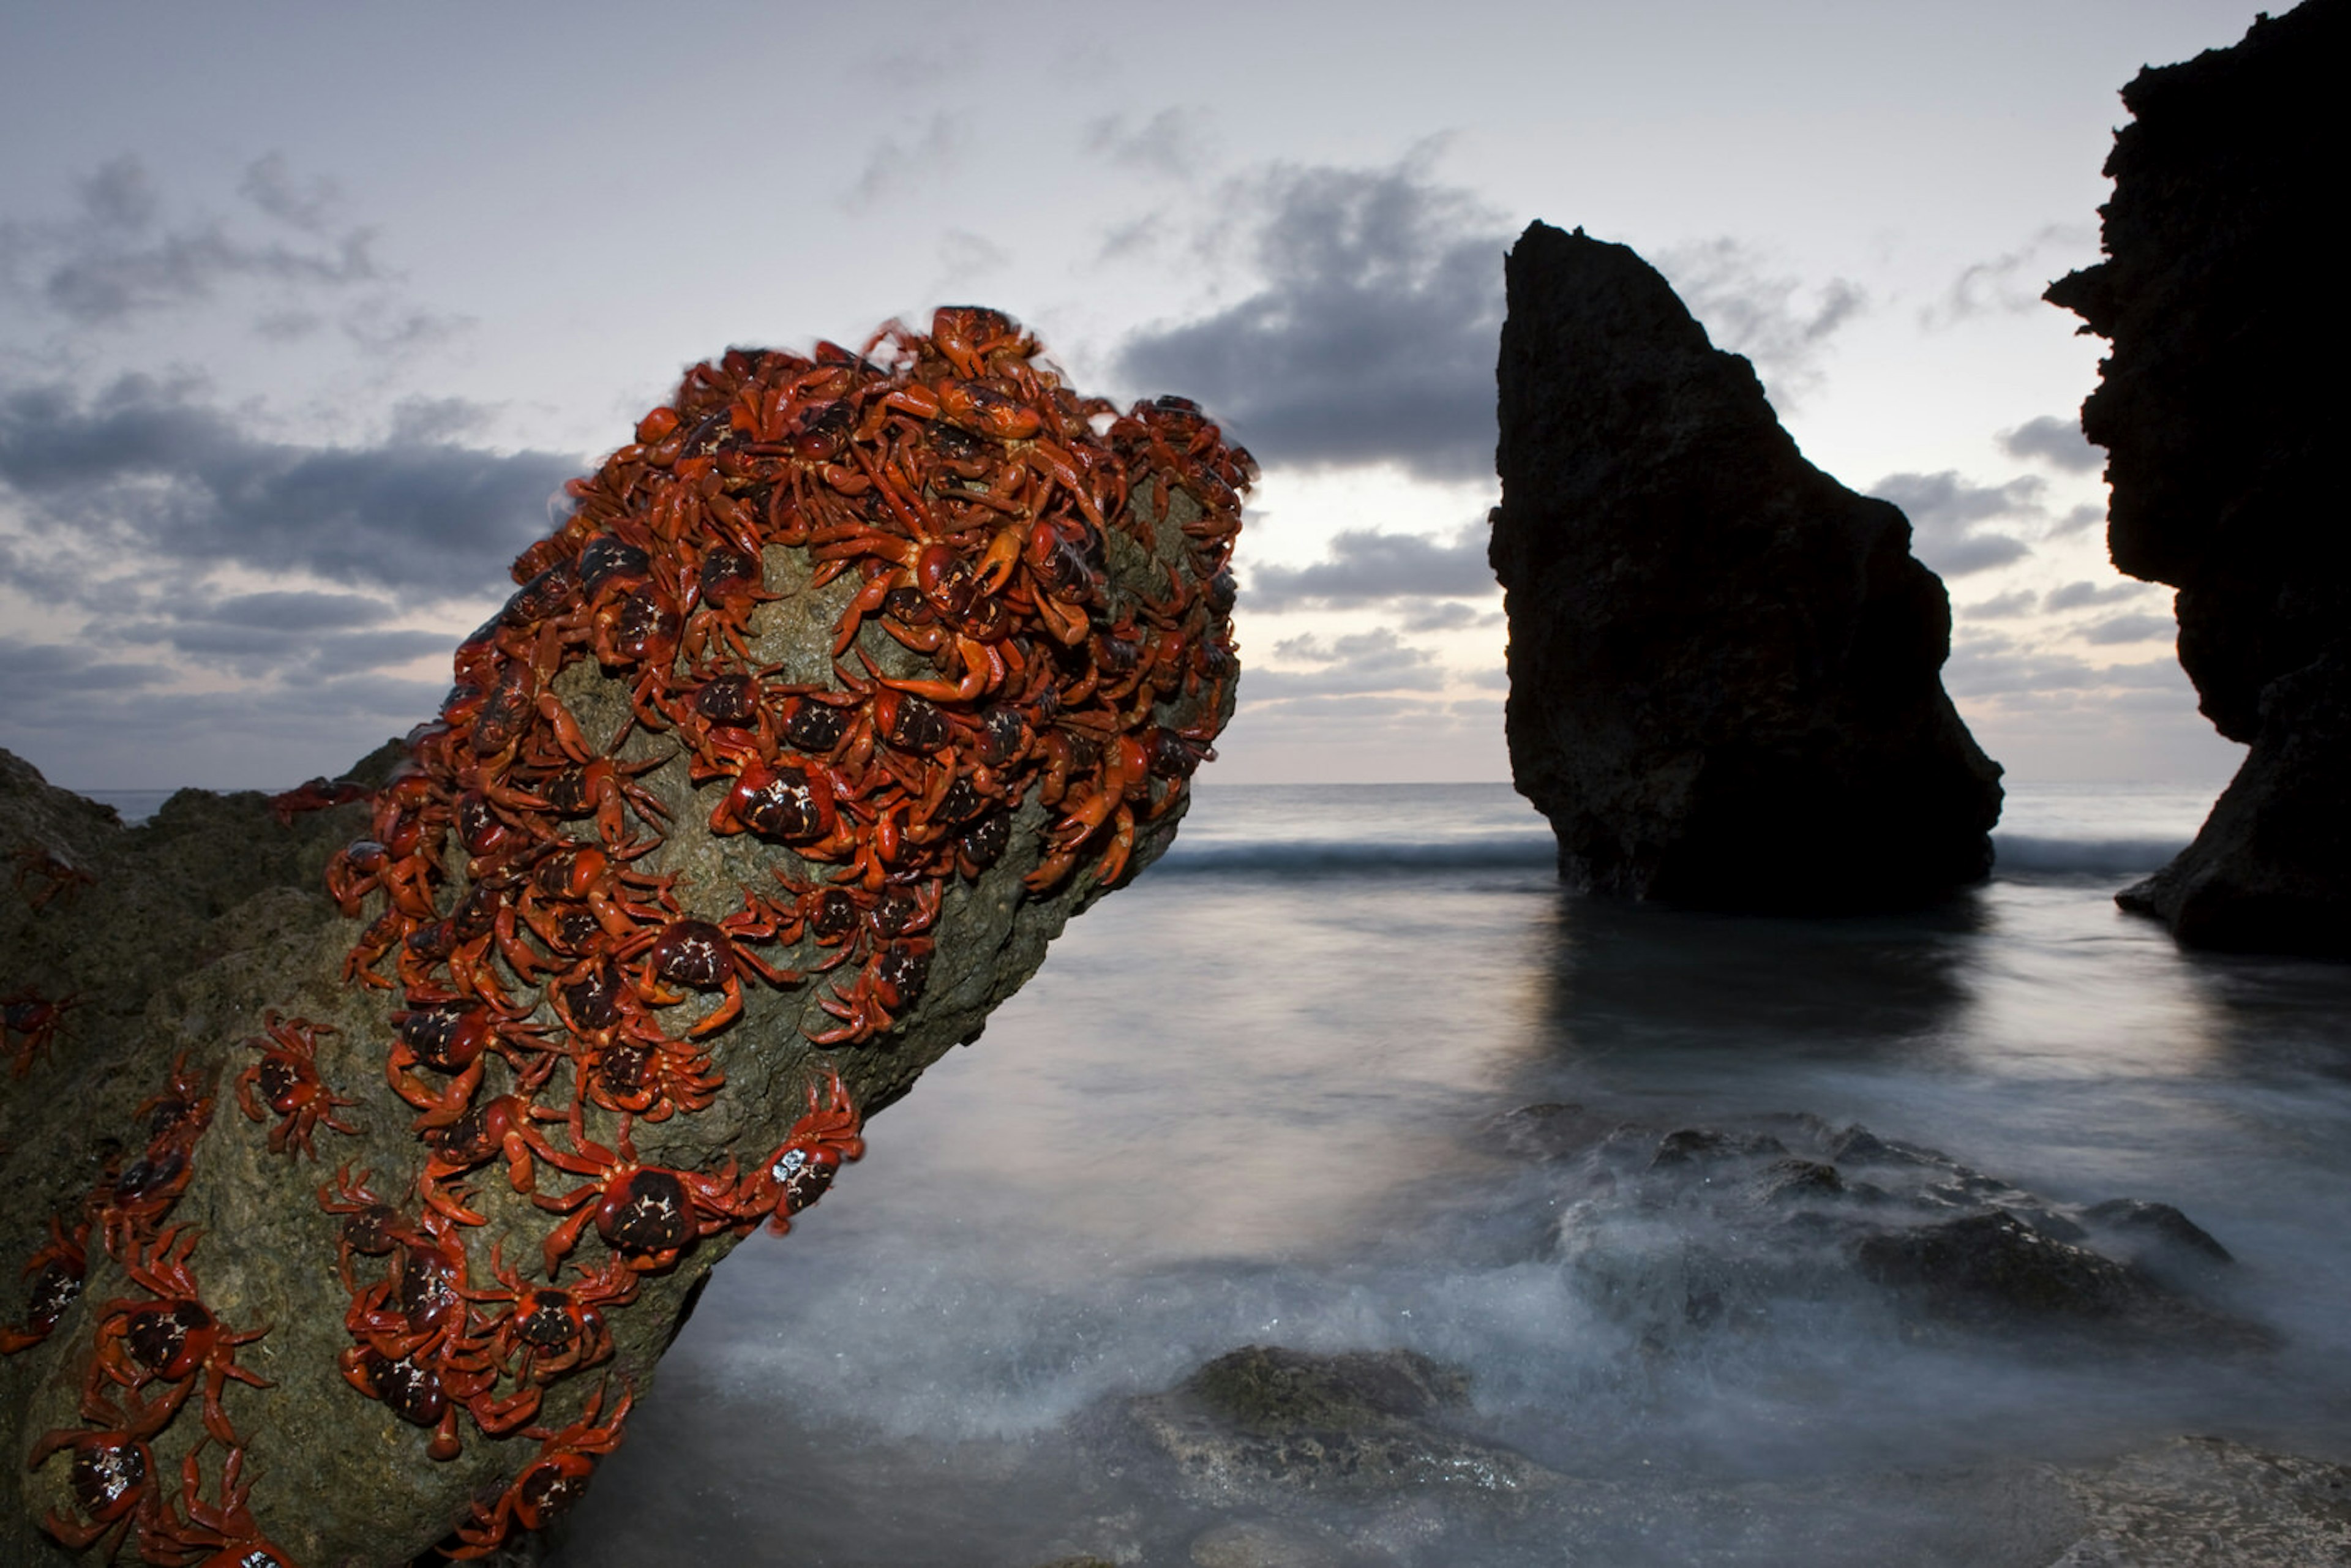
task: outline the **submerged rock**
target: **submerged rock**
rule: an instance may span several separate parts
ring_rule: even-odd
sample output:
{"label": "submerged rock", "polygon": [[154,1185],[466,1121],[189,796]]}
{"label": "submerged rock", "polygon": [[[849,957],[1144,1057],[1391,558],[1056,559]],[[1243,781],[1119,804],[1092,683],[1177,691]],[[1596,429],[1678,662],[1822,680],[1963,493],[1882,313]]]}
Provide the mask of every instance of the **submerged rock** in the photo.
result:
{"label": "submerged rock", "polygon": [[2173,1206],[2124,1197],[2085,1206],[2049,1201],[1931,1150],[1792,1113],[1729,1127],[1661,1129],[1562,1104],[1529,1105],[1495,1119],[1498,1143],[1556,1174],[1543,1198],[1556,1250],[1576,1269],[1585,1294],[1661,1354],[1691,1335],[1761,1325],[1785,1304],[1834,1299],[1893,1310],[1908,1336],[1995,1335],[2024,1346],[2049,1343],[2069,1354],[2157,1351],[2256,1352],[2273,1343],[2266,1331],[2201,1298],[2231,1257],[2224,1247]]}
{"label": "submerged rock", "polygon": [[[557,1518],[612,1445],[714,1264],[762,1222],[780,1231],[863,1147],[859,1129],[1027,980],[1064,924],[1165,852],[1234,695],[1227,566],[1249,462],[1181,399],[1117,411],[1071,393],[1007,318],[959,308],[921,336],[893,326],[885,366],[824,344],[818,360],[740,350],[701,367],[574,496],[579,510],[518,561],[514,598],[461,646],[443,716],[371,764],[367,801],[180,794],[139,829],[0,757],[0,849],[27,871],[0,924],[13,1076],[0,1080],[0,1275],[37,1287],[0,1309],[0,1437],[21,1494],[0,1516],[0,1563],[57,1563],[89,1520],[92,1467],[143,1469],[155,1491],[113,1511],[151,1561],[250,1550],[316,1564],[402,1563],[437,1545],[488,1545]],[[165,1375],[151,1318],[161,1302],[219,1326],[209,1371]]]}
{"label": "submerged rock", "polygon": [[2340,183],[2337,92],[2351,42],[2351,2],[2310,0],[2283,16],[2257,18],[2240,45],[2142,72],[2121,93],[2134,120],[2118,131],[2105,168],[2116,189],[2102,211],[2105,260],[2054,283],[2046,294],[2113,345],[2082,413],[2085,434],[2108,450],[2109,550],[2122,572],[2178,588],[2179,655],[2216,728],[2252,749],[2193,845],[2168,868],[2117,895],[2125,907],[2166,920],[2182,941],[2198,946],[2351,956],[2351,834],[2340,804],[2351,796],[2351,547],[2338,518],[2336,455],[2351,403],[2340,370],[2351,350],[2342,313],[2314,303],[2334,297],[2339,263],[2311,232]]}
{"label": "submerged rock", "polygon": [[2351,1468],[2314,1458],[2270,1452],[2210,1437],[2187,1437],[2103,1464],[2053,1472],[2088,1523],[2088,1531],[2048,1568],[2226,1568],[2256,1563],[2265,1568],[2328,1568],[2351,1561]]}
{"label": "submerged rock", "polygon": [[1211,1502],[1317,1496],[1375,1497],[1432,1488],[1490,1494],[1512,1494],[1552,1484],[1550,1473],[1512,1450],[1467,1436],[1447,1423],[1467,1410],[1467,1375],[1408,1350],[1321,1354],[1253,1344],[1212,1360],[1176,1389],[1129,1400],[1125,1415],[1148,1443],[1174,1463],[1189,1494]]}
{"label": "submerged rock", "polygon": [[1494,509],[1489,559],[1505,590],[1510,632],[1507,734],[1515,784],[1552,822],[1562,879],[1579,889],[1719,907],[1823,912],[1920,903],[1988,873],[2001,771],[1976,746],[1938,682],[1949,644],[1949,601],[1938,579],[1910,555],[1908,523],[1891,503],[1854,494],[1805,461],[1776,419],[1747,360],[1717,350],[1664,279],[1628,248],[1535,223],[1510,253],[1499,371],[1501,504]]}

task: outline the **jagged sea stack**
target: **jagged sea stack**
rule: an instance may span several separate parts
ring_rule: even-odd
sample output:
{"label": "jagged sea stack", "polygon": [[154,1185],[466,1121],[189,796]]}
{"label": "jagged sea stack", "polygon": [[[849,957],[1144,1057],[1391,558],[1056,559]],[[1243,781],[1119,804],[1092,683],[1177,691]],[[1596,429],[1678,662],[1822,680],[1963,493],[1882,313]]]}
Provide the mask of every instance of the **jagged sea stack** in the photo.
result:
{"label": "jagged sea stack", "polygon": [[2312,0],[2283,17],[2256,22],[2240,45],[2141,73],[2121,94],[2135,120],[2119,131],[2105,169],[2116,189],[2102,211],[2105,261],[2063,278],[2047,294],[2113,343],[2099,385],[2082,409],[2085,433],[2109,451],[2109,550],[2122,572],[2178,587],[2179,655],[2216,728],[2252,748],[2194,843],[2167,869],[2117,895],[2124,906],[2167,920],[2182,941],[2204,946],[2351,956],[2351,541],[2339,487],[2340,456],[2351,410],[2346,319],[2329,302],[2340,287],[2340,253],[2314,232],[2341,183],[2340,80],[2351,60],[2351,0]]}
{"label": "jagged sea stack", "polygon": [[1505,590],[1510,635],[1507,733],[1516,788],[1548,816],[1559,839],[1561,877],[1579,889],[1723,908],[1822,912],[1913,904],[1981,878],[1990,868],[2001,770],[1977,747],[1938,683],[1950,636],[1949,601],[1938,579],[1910,555],[1908,523],[1894,505],[1852,493],[1806,462],[1775,417],[1749,361],[1717,350],[1661,276],[1630,249],[1535,222],[1510,253],[1499,377],[1502,502],[1493,512],[1489,559]]}

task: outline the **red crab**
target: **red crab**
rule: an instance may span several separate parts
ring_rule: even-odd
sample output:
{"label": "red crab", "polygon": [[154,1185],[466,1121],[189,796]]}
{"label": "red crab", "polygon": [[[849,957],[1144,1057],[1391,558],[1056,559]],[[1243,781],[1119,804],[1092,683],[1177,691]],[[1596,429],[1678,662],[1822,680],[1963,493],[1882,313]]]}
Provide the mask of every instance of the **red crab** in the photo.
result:
{"label": "red crab", "polygon": [[416,1234],[400,1211],[372,1193],[366,1185],[373,1173],[363,1171],[354,1176],[349,1164],[339,1168],[332,1181],[318,1187],[319,1202],[327,1212],[343,1215],[339,1236],[339,1269],[347,1285],[356,1296],[358,1291],[351,1276],[352,1254],[384,1257]]}
{"label": "red crab", "polygon": [[[235,1362],[235,1347],[263,1338],[267,1327],[238,1334],[223,1324],[200,1299],[187,1260],[198,1239],[193,1231],[176,1228],[161,1233],[145,1257],[126,1266],[132,1282],[154,1293],[155,1300],[120,1299],[101,1306],[91,1366],[85,1383],[82,1409],[86,1418],[110,1422],[120,1415],[104,1396],[107,1383],[118,1385],[133,1396],[126,1401],[134,1428],[158,1429],[202,1382],[204,1426],[215,1438],[233,1446],[238,1441],[220,1401],[230,1378],[260,1388],[271,1384]],[[161,1397],[144,1397],[139,1391],[157,1383],[171,1385]]]}
{"label": "red crab", "polygon": [[814,1203],[831,1186],[841,1163],[861,1158],[865,1146],[860,1133],[862,1119],[837,1071],[828,1074],[829,1101],[821,1102],[817,1083],[808,1085],[809,1113],[794,1124],[786,1140],[739,1190],[739,1212],[750,1219],[767,1212],[768,1230],[778,1235],[789,1232],[790,1217]]}
{"label": "red crab", "polygon": [[591,1397],[579,1422],[545,1436],[540,1452],[493,1506],[475,1503],[471,1520],[455,1530],[461,1545],[445,1551],[455,1559],[485,1558],[496,1551],[517,1524],[527,1531],[541,1530],[570,1509],[583,1494],[597,1457],[616,1448],[633,1396],[624,1385],[623,1394],[600,1426],[598,1420],[608,1388],[601,1387]]}
{"label": "red crab", "polygon": [[492,1270],[502,1288],[493,1291],[464,1290],[467,1301],[499,1304],[500,1311],[484,1314],[481,1328],[451,1357],[486,1371],[492,1365],[511,1375],[521,1386],[503,1401],[476,1396],[470,1408],[484,1432],[496,1437],[528,1423],[539,1408],[543,1386],[568,1374],[609,1359],[614,1346],[601,1308],[628,1305],[637,1292],[639,1277],[616,1258],[570,1288],[530,1285],[503,1262],[501,1249],[494,1248]]}
{"label": "red crab", "polygon": [[808,1032],[814,1044],[862,1043],[887,1030],[901,1014],[918,1001],[926,986],[935,946],[928,937],[906,936],[887,940],[858,972],[854,980],[820,999],[823,1009],[844,1021],[838,1029]]}
{"label": "red crab", "polygon": [[612,956],[624,961],[642,952],[646,956],[634,980],[640,996],[651,1006],[671,1007],[687,1000],[684,991],[664,989],[660,982],[697,990],[723,992],[721,1005],[689,1028],[686,1038],[695,1039],[717,1030],[741,1013],[743,976],[754,975],[778,988],[797,984],[805,977],[774,967],[746,949],[746,941],[772,939],[777,933],[751,894],[745,893],[746,909],[716,923],[695,919],[676,919],[655,930],[641,932],[615,946]]}
{"label": "red crab", "polygon": [[70,1550],[81,1552],[109,1537],[108,1558],[118,1555],[125,1535],[135,1526],[139,1531],[142,1557],[162,1516],[160,1495],[155,1487],[153,1455],[144,1439],[153,1429],[95,1429],[81,1427],[49,1431],[35,1444],[27,1468],[37,1469],[53,1455],[68,1448],[75,1452],[68,1483],[82,1517],[78,1520],[53,1511],[43,1516],[42,1529]]}
{"label": "red crab", "polygon": [[315,1160],[312,1133],[320,1124],[350,1135],[360,1130],[335,1118],[336,1107],[358,1104],[357,1100],[334,1094],[319,1078],[314,1061],[319,1036],[336,1032],[330,1025],[315,1025],[300,1018],[282,1019],[273,1009],[263,1014],[266,1037],[251,1037],[245,1042],[266,1052],[262,1061],[247,1067],[235,1080],[235,1088],[239,1105],[248,1118],[257,1123],[266,1119],[263,1103],[282,1119],[268,1134],[268,1146],[273,1153],[289,1153],[296,1146]]}
{"label": "red crab", "polygon": [[37,1055],[47,1052],[58,1032],[65,1012],[81,1004],[78,997],[70,995],[51,1001],[28,988],[0,998],[0,1025],[5,1025],[5,1035],[16,1040],[12,1075],[21,1079],[28,1074]]}
{"label": "red crab", "polygon": [[193,1552],[205,1553],[193,1562],[193,1568],[294,1568],[290,1553],[263,1535],[247,1505],[252,1482],[241,1480],[244,1449],[232,1447],[223,1465],[217,1504],[202,1501],[202,1474],[193,1450],[183,1458],[182,1493],[187,1516],[183,1520],[167,1502],[152,1533],[160,1544],[167,1544],[172,1555],[155,1554],[145,1536],[141,1548],[150,1561],[187,1564]]}
{"label": "red crab", "polygon": [[529,1193],[535,1188],[534,1155],[552,1160],[556,1154],[531,1124],[534,1119],[551,1115],[538,1111],[521,1095],[508,1094],[471,1108],[451,1121],[423,1131],[432,1151],[417,1186],[429,1207],[462,1224],[485,1224],[485,1217],[464,1206],[465,1194],[445,1194],[439,1186],[444,1179],[476,1168],[502,1156],[507,1164],[508,1183],[516,1193]]}
{"label": "red crab", "polygon": [[604,1241],[633,1271],[656,1272],[668,1269],[697,1239],[737,1223],[734,1172],[713,1176],[642,1165],[631,1140],[629,1118],[622,1118],[617,1152],[572,1134],[579,1153],[569,1155],[550,1150],[548,1157],[559,1168],[592,1177],[591,1183],[559,1198],[538,1194],[533,1201],[544,1209],[570,1215],[544,1239],[548,1277],[555,1278],[562,1260],[576,1245],[580,1233],[591,1220]]}
{"label": "red crab", "polygon": [[0,1327],[0,1355],[12,1354],[45,1341],[61,1317],[80,1294],[87,1268],[86,1247],[90,1222],[84,1218],[69,1232],[54,1215],[50,1220],[51,1241],[31,1254],[23,1271],[33,1279],[27,1291],[26,1318],[23,1327]]}
{"label": "red crab", "polygon": [[[37,911],[62,894],[69,898],[84,887],[96,885],[98,877],[45,846],[31,844],[20,849],[14,858],[17,868],[14,883],[19,892],[26,894],[29,904]],[[37,892],[28,891],[35,881],[46,884]]]}
{"label": "red crab", "polygon": [[270,797],[266,803],[281,825],[290,826],[297,814],[323,810],[364,799],[371,792],[367,786],[350,779],[329,780],[322,776],[314,778],[293,789]]}
{"label": "red crab", "polygon": [[[486,1002],[469,997],[421,998],[412,994],[408,1007],[390,1016],[397,1040],[386,1058],[386,1080],[402,1098],[426,1113],[418,1122],[420,1129],[447,1124],[463,1114],[482,1078],[485,1051],[494,1048],[507,1059],[526,1088],[536,1088],[553,1068],[551,1054],[532,1062],[520,1055],[512,1041],[544,1051],[538,1029],[501,1017]],[[420,1065],[452,1076],[446,1088],[435,1092],[411,1071]]]}

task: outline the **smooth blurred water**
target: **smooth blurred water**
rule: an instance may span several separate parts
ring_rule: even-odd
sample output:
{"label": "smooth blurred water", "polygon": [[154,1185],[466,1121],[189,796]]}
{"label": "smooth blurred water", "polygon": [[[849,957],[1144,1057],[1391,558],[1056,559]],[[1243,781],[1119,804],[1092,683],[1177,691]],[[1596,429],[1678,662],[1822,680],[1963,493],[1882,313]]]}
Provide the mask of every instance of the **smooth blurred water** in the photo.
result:
{"label": "smooth blurred water", "polygon": [[[1207,1358],[1250,1342],[1322,1350],[1410,1346],[1470,1369],[1479,1420],[1549,1465],[1591,1478],[1855,1477],[2014,1457],[2078,1458],[2190,1430],[2344,1457],[2351,1440],[2351,972],[2314,963],[2191,956],[2110,903],[2117,874],[2005,869],[1989,884],[1915,916],[1806,922],[1692,915],[1569,898],[1552,883],[1548,832],[1505,787],[1220,789],[1207,784],[1170,860],[1072,925],[1036,979],[869,1131],[870,1153],[786,1239],[755,1238],[721,1268],[566,1539],[566,1568],[642,1563],[1035,1563],[1097,1543],[1105,1509],[1152,1540],[1154,1498],[1102,1497],[1068,1424],[1102,1397],[1168,1386]],[[1760,1330],[1644,1344],[1600,1304],[1592,1272],[1527,1245],[1546,1215],[1543,1177],[1493,1148],[1492,1116],[1539,1101],[1570,1101],[1663,1125],[1797,1110],[1928,1145],[2061,1202],[2123,1196],[2176,1203],[2239,1257],[2221,1302],[2273,1327],[2283,1348],[2251,1361],[2179,1356],[2058,1366],[1999,1345],[1919,1345],[1850,1303],[1790,1301]],[[2113,844],[2183,844],[2209,803],[2200,792],[2012,793],[2010,819],[2027,838],[2094,848],[2040,863],[2158,862]],[[1639,1260],[1692,1239],[1627,1224],[1593,1239],[1600,1256]],[[1660,1563],[1691,1552],[1627,1522]],[[1414,1563],[1482,1560],[1440,1542]],[[1908,1530],[1964,1523],[1884,1524],[1884,1561]]]}

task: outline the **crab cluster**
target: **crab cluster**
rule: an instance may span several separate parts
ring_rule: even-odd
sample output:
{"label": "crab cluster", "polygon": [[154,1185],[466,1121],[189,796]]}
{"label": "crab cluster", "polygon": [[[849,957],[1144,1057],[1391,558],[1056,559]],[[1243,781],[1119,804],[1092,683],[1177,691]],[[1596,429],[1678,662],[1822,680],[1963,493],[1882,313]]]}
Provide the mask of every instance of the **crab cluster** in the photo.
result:
{"label": "crab cluster", "polygon": [[[496,1505],[476,1504],[452,1553],[480,1554],[558,1512],[619,1435],[628,1393],[559,1430],[533,1425],[547,1389],[611,1357],[608,1314],[707,1236],[788,1226],[862,1149],[860,1113],[837,1067],[819,1060],[803,1117],[756,1163],[687,1171],[641,1158],[633,1130],[711,1107],[726,1083],[713,1050],[757,988],[805,992],[797,1052],[883,1045],[925,996],[944,900],[1015,853],[1029,894],[1120,881],[1141,829],[1176,810],[1232,702],[1231,549],[1252,464],[1189,403],[1174,398],[1120,410],[1069,392],[1018,325],[993,310],[950,308],[922,335],[893,323],[858,352],[820,343],[812,356],[739,350],[696,367],[594,476],[572,483],[569,519],[515,563],[516,594],[456,651],[455,688],[394,777],[371,797],[371,829],[329,862],[328,887],[347,915],[368,920],[344,977],[395,994],[382,1069],[423,1146],[412,1203],[386,1199],[346,1166],[319,1197],[342,1221],[340,1266],[350,1301],[341,1372],[352,1387],[430,1433],[433,1458],[459,1454],[465,1428],[543,1445]],[[267,1056],[239,1087],[248,1114],[256,1083],[281,1118],[271,1146],[291,1154],[343,1103],[315,1081],[308,1045],[274,1029]],[[538,1239],[536,1284],[496,1249],[479,1259],[483,1174],[559,1219]],[[758,846],[752,880],[682,894],[664,849],[687,810],[701,840]],[[815,666],[762,662],[771,604],[830,628]],[[288,813],[330,802],[324,786],[285,801]],[[590,664],[604,685],[564,677]]]}
{"label": "crab cluster", "polygon": [[[214,1115],[216,1084],[182,1059],[165,1087],[136,1107],[147,1141],[135,1160],[109,1160],[99,1180],[74,1208],[51,1219],[50,1240],[26,1264],[31,1281],[23,1324],[0,1330],[0,1354],[12,1354],[45,1341],[80,1295],[93,1234],[138,1292],[98,1305],[78,1406],[82,1425],[49,1431],[35,1443],[28,1460],[36,1469],[63,1451],[72,1455],[68,1484],[76,1511],[51,1511],[41,1522],[51,1537],[77,1551],[106,1540],[114,1552],[132,1535],[141,1562],[168,1565],[216,1561],[262,1565],[289,1561],[258,1531],[239,1483],[245,1445],[223,1402],[229,1383],[268,1385],[236,1360],[236,1349],[261,1338],[267,1329],[235,1330],[204,1302],[192,1259],[201,1238],[192,1228],[166,1223],[192,1179],[194,1153]],[[177,1491],[167,1491],[150,1444],[193,1399],[203,1432],[185,1454]],[[198,1454],[208,1439],[225,1449],[214,1500],[206,1498]]]}

